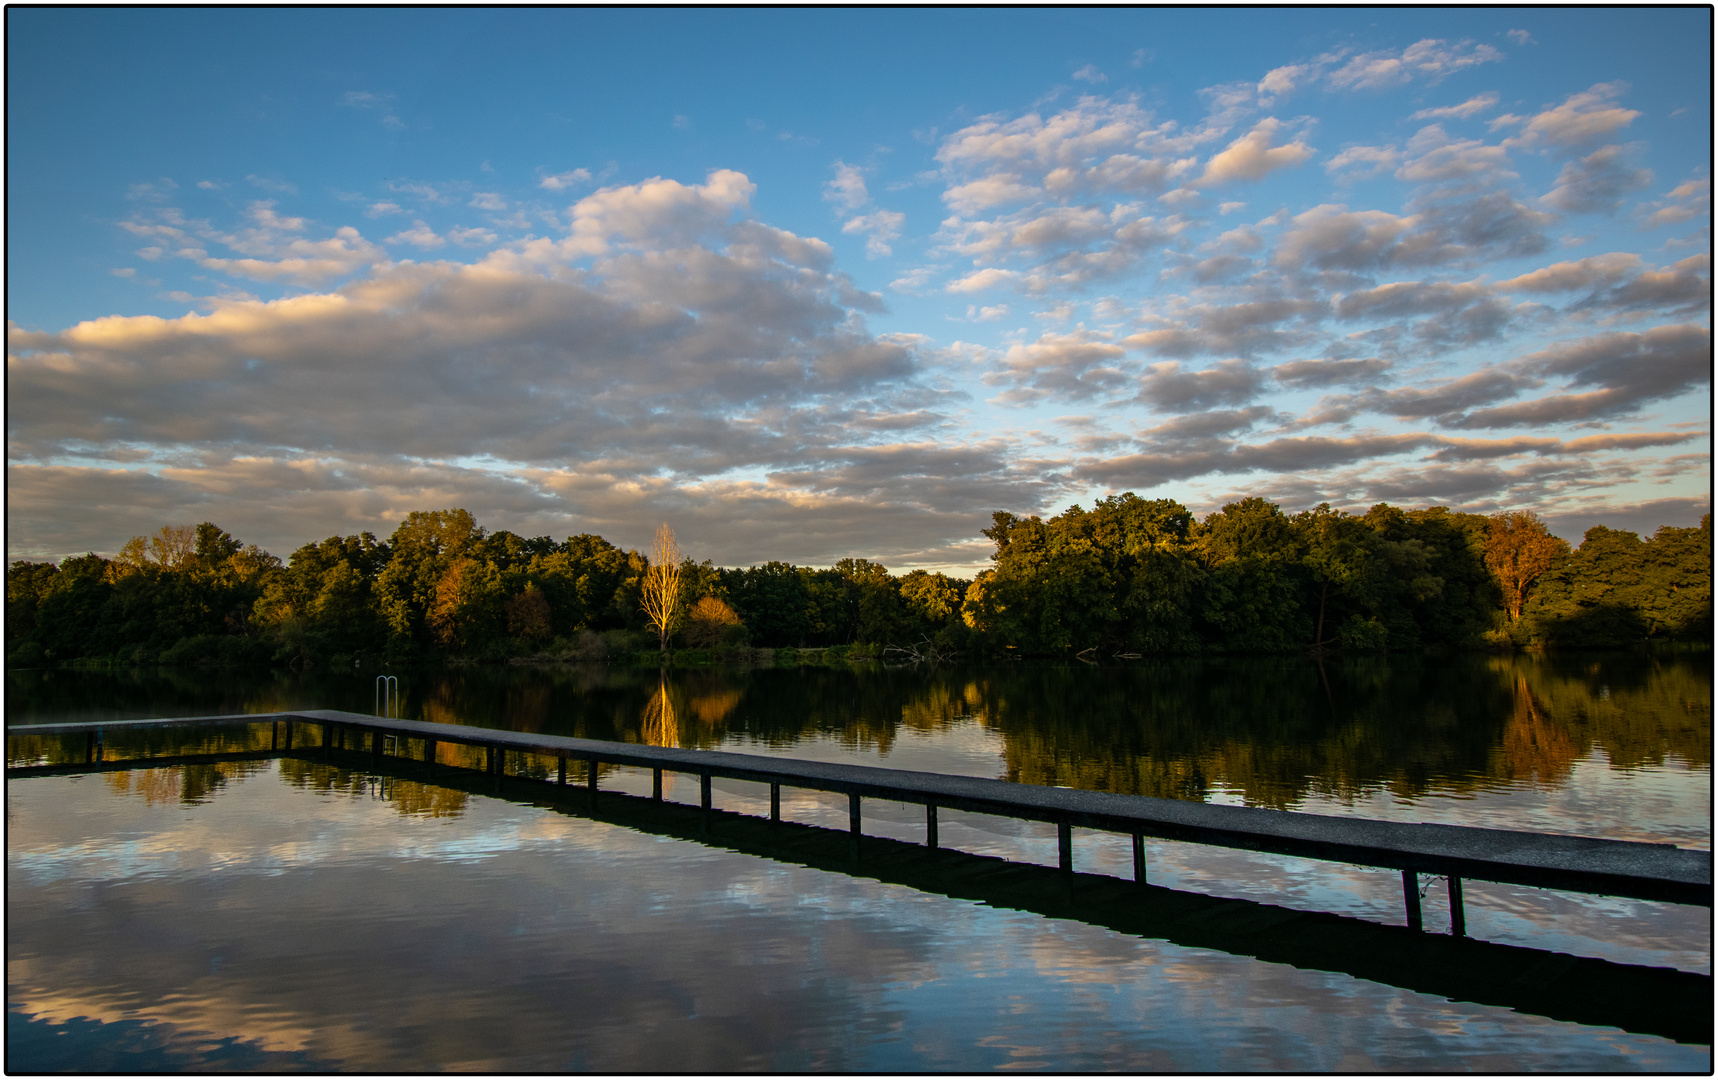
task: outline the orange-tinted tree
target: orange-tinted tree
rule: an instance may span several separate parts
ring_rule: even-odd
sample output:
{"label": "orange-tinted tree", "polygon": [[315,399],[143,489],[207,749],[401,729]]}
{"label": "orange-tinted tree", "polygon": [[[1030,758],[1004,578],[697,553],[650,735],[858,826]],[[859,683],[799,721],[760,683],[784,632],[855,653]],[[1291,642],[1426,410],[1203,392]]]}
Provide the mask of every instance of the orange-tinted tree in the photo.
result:
{"label": "orange-tinted tree", "polygon": [[1542,520],[1530,511],[1509,511],[1493,515],[1486,547],[1486,563],[1503,588],[1505,603],[1511,622],[1519,621],[1534,583],[1570,554],[1568,544],[1550,533]]}

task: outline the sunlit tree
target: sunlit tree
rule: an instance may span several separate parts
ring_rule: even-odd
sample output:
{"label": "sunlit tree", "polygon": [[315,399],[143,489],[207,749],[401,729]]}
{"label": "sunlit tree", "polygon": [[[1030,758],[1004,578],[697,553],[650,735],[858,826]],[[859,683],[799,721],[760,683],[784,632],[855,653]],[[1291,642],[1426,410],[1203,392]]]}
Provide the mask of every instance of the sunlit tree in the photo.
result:
{"label": "sunlit tree", "polygon": [[720,598],[706,595],[690,608],[687,614],[684,635],[687,644],[694,648],[709,649],[727,644],[743,635],[743,627],[740,618],[730,605]]}
{"label": "sunlit tree", "polygon": [[666,652],[668,638],[677,627],[681,613],[681,567],[682,555],[671,527],[664,523],[656,530],[650,564],[643,581],[641,604],[650,625],[658,633],[660,651]]}
{"label": "sunlit tree", "polygon": [[1492,515],[1486,550],[1486,564],[1502,586],[1506,606],[1511,622],[1519,622],[1532,585],[1569,553],[1568,543],[1550,534],[1542,520],[1530,511],[1509,511]]}

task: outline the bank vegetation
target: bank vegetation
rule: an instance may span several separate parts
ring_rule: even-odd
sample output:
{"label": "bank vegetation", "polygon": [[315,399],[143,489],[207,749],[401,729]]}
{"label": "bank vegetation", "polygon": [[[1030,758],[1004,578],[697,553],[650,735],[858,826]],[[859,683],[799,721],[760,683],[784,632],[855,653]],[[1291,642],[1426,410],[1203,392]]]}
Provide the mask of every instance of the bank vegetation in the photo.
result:
{"label": "bank vegetation", "polygon": [[1464,514],[1439,507],[1405,510],[1382,503],[1359,515],[1321,507],[1291,516],[1263,498],[1245,498],[1199,520],[1172,499],[1144,500],[1128,492],[1045,519],[998,512],[984,535],[995,545],[990,567],[970,581],[920,570],[898,575],[863,557],[818,569],[774,561],[737,569],[683,558],[668,527],[658,530],[655,559],[588,534],[557,540],[484,529],[465,509],[411,512],[385,541],[367,532],[305,544],[284,561],[206,522],[135,537],[112,559],[93,554],[51,562],[13,561],[7,574],[7,666],[176,663],[305,665],[453,661],[657,659],[671,650],[681,660],[755,660],[774,649],[852,661],[1045,656],[1098,662],[1152,655],[1711,646],[1711,515],[1696,528],[1662,527],[1649,538],[1597,525],[1572,549],[1530,513]]}

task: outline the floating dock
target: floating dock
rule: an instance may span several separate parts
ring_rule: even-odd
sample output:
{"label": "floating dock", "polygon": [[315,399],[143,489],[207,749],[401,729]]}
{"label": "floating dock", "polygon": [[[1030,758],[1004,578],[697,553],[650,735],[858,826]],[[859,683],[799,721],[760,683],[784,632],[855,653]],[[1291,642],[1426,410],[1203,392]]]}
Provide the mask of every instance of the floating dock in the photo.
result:
{"label": "floating dock", "polygon": [[[85,736],[85,766],[104,766],[104,735],[180,726],[272,725],[270,748],[240,756],[367,750],[373,755],[405,756],[437,769],[436,745],[443,742],[483,748],[485,771],[500,775],[510,752],[545,756],[557,762],[556,784],[566,785],[569,762],[583,762],[591,803],[598,798],[598,764],[652,769],[654,798],[661,799],[663,772],[698,775],[704,812],[712,811],[711,780],[732,779],[768,784],[772,820],[779,820],[782,786],[848,795],[852,858],[861,859],[862,801],[868,798],[925,806],[927,847],[938,847],[937,813],[940,808],[1056,824],[1061,871],[1073,874],[1073,827],[1130,835],[1135,881],[1146,882],[1145,837],[1398,870],[1401,874],[1408,927],[1421,930],[1419,875],[1447,878],[1453,935],[1465,935],[1461,882],[1478,880],[1711,908],[1713,892],[1711,852],[1658,844],[1465,826],[1362,819],[1021,784],[1000,780],[719,751],[681,749],[396,719],[331,710],[31,725],[7,728],[8,736]],[[8,767],[9,777],[76,769],[78,763]],[[183,763],[196,757],[116,761],[107,767]]]}

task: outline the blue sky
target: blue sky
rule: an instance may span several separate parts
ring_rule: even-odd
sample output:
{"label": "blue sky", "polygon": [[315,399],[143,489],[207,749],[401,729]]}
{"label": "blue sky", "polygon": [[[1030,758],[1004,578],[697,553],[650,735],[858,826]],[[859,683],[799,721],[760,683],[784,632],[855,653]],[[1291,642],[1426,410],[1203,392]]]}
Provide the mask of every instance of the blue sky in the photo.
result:
{"label": "blue sky", "polygon": [[323,10],[12,10],[8,12],[8,533],[11,558],[115,551],[133,532],[206,519],[279,553],[333,533],[388,532],[408,510],[463,505],[491,527],[559,536],[588,530],[636,547],[666,518],[694,556],[727,564],[869,556],[895,569],[981,565],[991,510],[1049,513],[1120,490],[1177,498],[1199,513],[1256,493],[1295,511],[1317,504],[1533,508],[1571,539],[1595,522],[1644,530],[1697,520],[1710,491],[1709,10]]}

